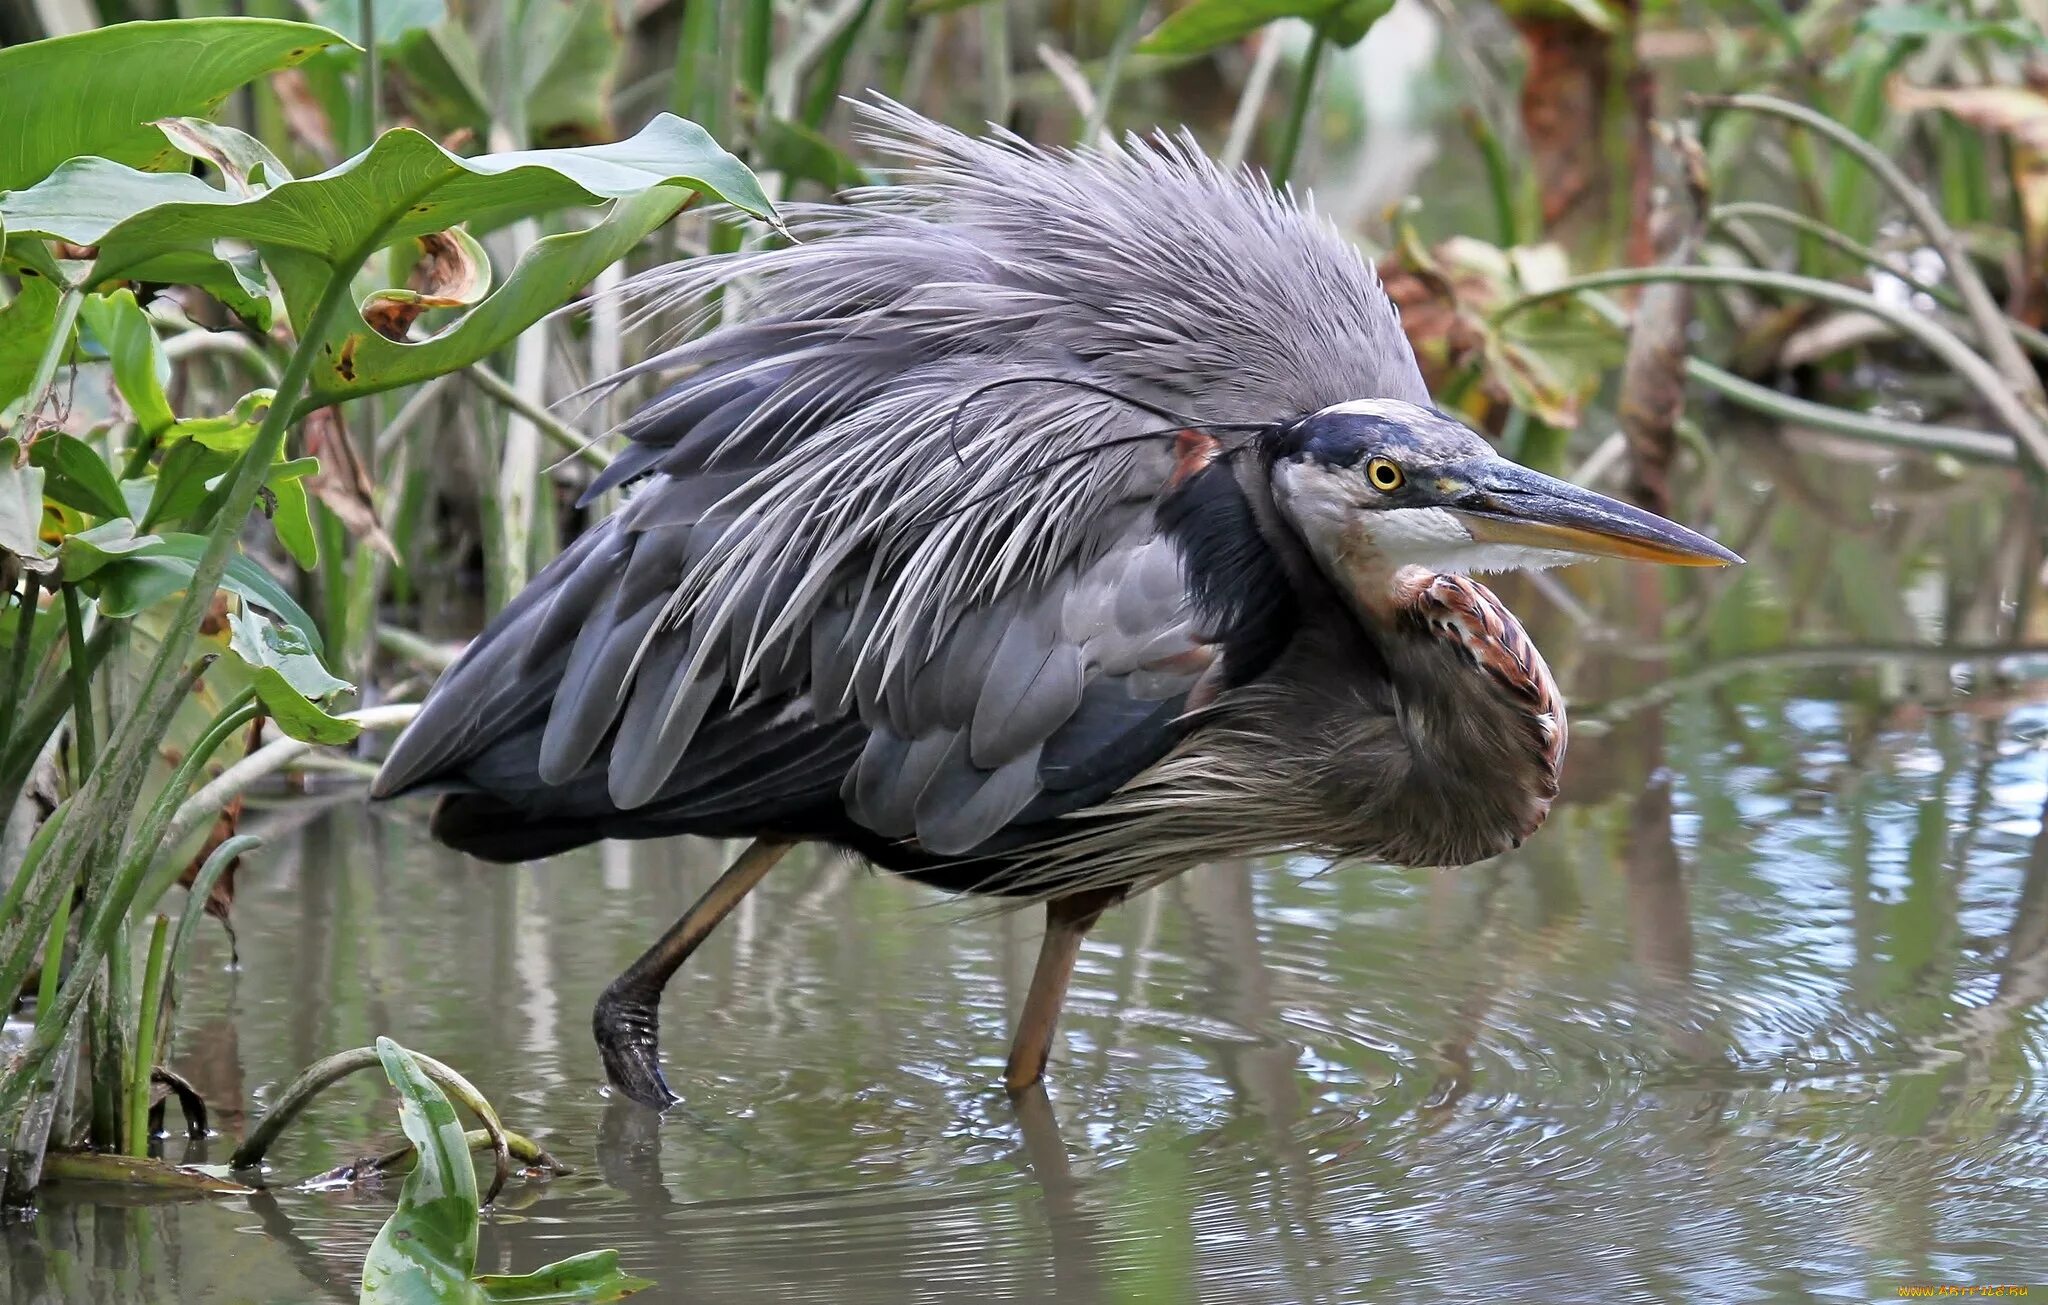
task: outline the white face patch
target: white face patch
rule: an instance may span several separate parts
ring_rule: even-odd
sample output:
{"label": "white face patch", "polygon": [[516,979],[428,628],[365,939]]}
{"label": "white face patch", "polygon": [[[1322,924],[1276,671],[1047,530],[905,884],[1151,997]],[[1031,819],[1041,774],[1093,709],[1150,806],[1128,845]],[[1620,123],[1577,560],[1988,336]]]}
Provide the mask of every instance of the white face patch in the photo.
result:
{"label": "white face patch", "polygon": [[1436,507],[1387,509],[1370,502],[1381,497],[1353,471],[1311,462],[1283,463],[1275,469],[1274,486],[1280,505],[1331,577],[1356,583],[1365,571],[1385,575],[1412,565],[1436,574],[1461,574],[1546,568],[1583,560],[1573,553],[1506,543],[1476,541],[1456,512]]}
{"label": "white face patch", "polygon": [[1463,574],[1542,569],[1584,560],[1571,552],[1493,541],[1476,541],[1458,514],[1440,507],[1359,511],[1352,526],[1369,541],[1373,549],[1393,567],[1418,566],[1438,574]]}

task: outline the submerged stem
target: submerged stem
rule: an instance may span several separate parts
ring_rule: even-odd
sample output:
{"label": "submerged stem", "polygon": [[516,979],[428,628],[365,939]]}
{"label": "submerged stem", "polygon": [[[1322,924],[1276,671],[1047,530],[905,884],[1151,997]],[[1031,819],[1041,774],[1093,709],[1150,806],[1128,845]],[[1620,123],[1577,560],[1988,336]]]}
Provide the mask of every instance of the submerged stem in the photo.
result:
{"label": "submerged stem", "polygon": [[[255,1168],[289,1123],[320,1093],[338,1081],[364,1069],[382,1066],[376,1047],[361,1047],[331,1055],[306,1068],[285,1090],[230,1158],[229,1167],[235,1170]],[[511,1155],[510,1142],[494,1108],[463,1076],[437,1060],[415,1051],[410,1053],[426,1074],[481,1121],[490,1137],[496,1165],[494,1180],[483,1199],[484,1205],[495,1199],[509,1178]]]}

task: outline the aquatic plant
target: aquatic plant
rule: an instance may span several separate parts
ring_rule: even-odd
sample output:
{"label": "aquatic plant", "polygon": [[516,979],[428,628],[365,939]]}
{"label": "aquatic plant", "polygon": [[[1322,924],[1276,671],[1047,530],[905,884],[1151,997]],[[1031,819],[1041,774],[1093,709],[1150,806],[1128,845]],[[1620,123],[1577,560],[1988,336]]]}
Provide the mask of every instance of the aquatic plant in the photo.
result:
{"label": "aquatic plant", "polygon": [[[320,175],[296,179],[271,149],[241,131],[197,116],[240,84],[350,43],[327,28],[258,18],[126,24],[0,51],[0,77],[11,90],[0,112],[0,226],[16,294],[6,308],[0,397],[14,412],[0,451],[0,577],[9,596],[0,642],[0,811],[40,818],[0,900],[0,992],[10,1000],[40,962],[34,1031],[0,1078],[0,1123],[12,1139],[9,1194],[28,1193],[74,1074],[90,1086],[89,1144],[141,1157],[173,962],[198,913],[189,907],[173,941],[162,916],[143,945],[133,935],[172,884],[188,877],[198,905],[249,841],[228,837],[195,858],[168,836],[206,765],[259,717],[301,743],[347,743],[361,722],[329,710],[355,687],[333,673],[321,626],[243,543],[252,530],[302,571],[322,565],[309,492],[341,445],[310,448],[333,405],[458,371],[507,346],[701,194],[771,217],[752,174],[693,123],[661,114],[627,142],[460,156],[413,129],[392,129]],[[169,363],[173,351],[225,349],[257,384],[227,404],[181,414]],[[499,286],[473,234],[577,205],[603,208],[582,227],[527,241]],[[85,102],[60,92],[87,71],[139,91]],[[108,373],[120,403],[83,422],[77,392]],[[344,536],[325,541],[328,555],[369,550]],[[414,331],[428,309],[443,313],[432,331]]]}

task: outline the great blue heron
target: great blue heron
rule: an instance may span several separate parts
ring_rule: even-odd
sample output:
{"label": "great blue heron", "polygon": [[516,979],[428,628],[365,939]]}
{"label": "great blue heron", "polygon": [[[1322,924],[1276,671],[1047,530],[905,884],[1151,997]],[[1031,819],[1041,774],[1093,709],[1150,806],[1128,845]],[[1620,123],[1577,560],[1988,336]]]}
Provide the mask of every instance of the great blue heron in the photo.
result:
{"label": "great blue heron", "polygon": [[580,537],[499,615],[441,680],[382,768],[377,795],[436,788],[435,836],[491,861],[535,859],[597,840],[689,833],[754,841],[720,880],[601,996],[593,1024],[611,1081],[656,1108],[674,1102],[657,1060],[657,1001],[681,962],[794,843],[821,841],[946,890],[1043,900],[1048,926],[1004,1076],[1013,1091],[1038,1081],[1082,937],[1108,905],[1204,860],[1295,851],[1413,866],[1463,865],[1517,846],[1546,818],[1566,745],[1564,703],[1516,618],[1467,572],[1557,565],[1587,554],[1706,566],[1740,560],[1699,533],[1497,457],[1485,440],[1434,408],[1393,307],[1367,263],[1340,237],[1251,174],[1221,171],[1186,139],[1050,152],[1005,135],[975,140],[886,104],[866,111],[871,136],[909,164],[896,183],[788,213],[796,244],[679,264],[640,285],[664,303],[701,303],[712,290],[744,291],[744,315],[631,370],[688,372],[625,426],[631,441],[590,493],[646,479],[617,513]]}

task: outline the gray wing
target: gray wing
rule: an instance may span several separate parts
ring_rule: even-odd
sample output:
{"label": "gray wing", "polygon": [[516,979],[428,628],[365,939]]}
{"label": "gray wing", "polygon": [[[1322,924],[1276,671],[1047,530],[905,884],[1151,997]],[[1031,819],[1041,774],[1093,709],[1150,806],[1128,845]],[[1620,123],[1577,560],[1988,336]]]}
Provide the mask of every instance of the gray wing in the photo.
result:
{"label": "gray wing", "polygon": [[[1163,754],[1185,731],[1184,704],[1216,656],[1191,603],[1180,549],[1141,494],[1102,521],[1106,545],[1039,582],[1014,586],[994,602],[923,615],[915,637],[877,638],[877,626],[901,606],[866,555],[850,555],[802,621],[763,641],[808,568],[768,571],[753,591],[727,597],[722,624],[669,618],[676,583],[742,522],[762,462],[741,452],[709,467],[679,457],[687,429],[668,445],[641,443],[652,478],[618,515],[582,537],[511,604],[444,677],[379,774],[379,797],[427,786],[451,793],[436,832],[482,855],[518,860],[603,837],[693,833],[828,837],[891,860],[886,848],[916,859],[962,856],[1094,803]],[[717,412],[677,402],[668,411]]]}

